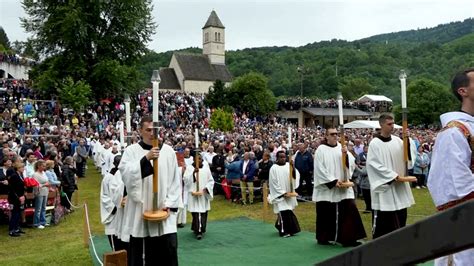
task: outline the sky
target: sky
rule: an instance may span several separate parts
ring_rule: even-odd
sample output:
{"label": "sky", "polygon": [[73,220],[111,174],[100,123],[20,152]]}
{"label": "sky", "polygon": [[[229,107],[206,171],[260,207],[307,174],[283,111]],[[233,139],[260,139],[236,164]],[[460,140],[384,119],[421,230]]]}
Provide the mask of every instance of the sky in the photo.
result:
{"label": "sky", "polygon": [[[474,0],[338,0],[334,1],[324,0],[224,0],[217,1],[207,0],[153,0],[154,9],[152,14],[158,27],[148,47],[154,51],[161,52],[191,47],[202,47],[202,29],[211,11],[215,10],[226,29],[226,50],[235,50],[247,48],[267,46],[302,46],[310,43],[334,39],[341,39],[351,41],[379,34],[415,29],[434,27],[438,25],[474,17]],[[6,32],[11,42],[17,40],[24,41],[29,36],[20,25],[19,18],[25,16],[20,0],[0,0],[0,24]]]}

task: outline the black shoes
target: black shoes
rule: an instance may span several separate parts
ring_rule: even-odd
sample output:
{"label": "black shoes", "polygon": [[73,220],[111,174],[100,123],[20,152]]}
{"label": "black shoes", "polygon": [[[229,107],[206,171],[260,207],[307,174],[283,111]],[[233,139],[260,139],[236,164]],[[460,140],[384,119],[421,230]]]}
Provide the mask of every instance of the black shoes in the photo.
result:
{"label": "black shoes", "polygon": [[15,232],[21,234],[25,234],[27,233],[22,230],[20,229]]}
{"label": "black shoes", "polygon": [[22,235],[18,232],[10,232],[9,235],[11,237],[19,237]]}
{"label": "black shoes", "polygon": [[185,226],[185,225],[180,223],[180,224],[177,225],[178,228],[184,228]]}
{"label": "black shoes", "polygon": [[203,236],[201,233],[198,233],[196,236],[197,240],[201,240]]}

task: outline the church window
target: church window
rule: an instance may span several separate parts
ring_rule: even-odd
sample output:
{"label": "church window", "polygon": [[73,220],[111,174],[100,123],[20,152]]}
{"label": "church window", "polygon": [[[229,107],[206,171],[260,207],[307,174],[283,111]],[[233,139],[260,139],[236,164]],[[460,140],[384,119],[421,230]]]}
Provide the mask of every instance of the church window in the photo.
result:
{"label": "church window", "polygon": [[221,37],[220,39],[221,35],[222,34],[218,33],[218,40],[220,43],[221,39]]}
{"label": "church window", "polygon": [[209,34],[207,31],[205,34],[205,42],[208,42],[209,40]]}
{"label": "church window", "polygon": [[218,34],[219,33],[215,32],[215,41],[218,41]]}

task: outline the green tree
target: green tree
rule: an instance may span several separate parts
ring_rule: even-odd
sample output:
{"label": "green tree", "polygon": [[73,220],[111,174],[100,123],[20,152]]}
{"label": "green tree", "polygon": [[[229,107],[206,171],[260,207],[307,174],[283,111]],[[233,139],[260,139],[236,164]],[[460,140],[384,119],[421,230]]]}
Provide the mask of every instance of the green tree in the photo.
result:
{"label": "green tree", "polygon": [[232,112],[229,112],[221,108],[218,108],[212,113],[209,125],[211,129],[218,130],[226,132],[233,130],[234,126],[233,117]]}
{"label": "green tree", "polygon": [[268,87],[268,81],[266,77],[258,73],[253,72],[244,75],[234,80],[229,90],[227,100],[232,107],[239,109],[245,112],[249,112],[250,115],[264,115],[275,111],[276,107],[276,99],[272,92]]}
{"label": "green tree", "polygon": [[407,91],[408,119],[409,124],[417,125],[426,124],[439,124],[439,116],[443,113],[454,110],[459,107],[459,103],[450,91],[445,85],[426,79],[419,79],[409,84]]}
{"label": "green tree", "polygon": [[351,100],[357,99],[365,94],[369,94],[373,92],[374,88],[370,84],[367,79],[363,78],[355,78],[349,77],[351,78],[346,78],[341,86],[341,91],[344,98]]}
{"label": "green tree", "polygon": [[6,33],[3,28],[3,27],[0,26],[0,45],[2,45],[5,49],[9,49],[10,47],[10,42],[8,37]]}
{"label": "green tree", "polygon": [[39,60],[39,56],[35,49],[31,40],[28,40],[24,42],[20,41],[14,41],[12,45],[12,51],[13,49],[16,53],[21,55],[38,61]]}
{"label": "green tree", "polygon": [[[91,96],[97,99],[129,93],[133,93],[140,89],[140,74],[136,69],[136,65],[141,56],[147,51],[146,46],[156,27],[152,20],[151,13],[152,8],[150,0],[96,1],[43,1],[23,0],[23,6],[27,17],[21,19],[22,25],[28,33],[32,33],[35,38],[31,39],[32,45],[41,57],[46,59],[34,69],[30,76],[34,81],[41,81],[50,80],[51,82],[35,82],[38,88],[48,94],[53,95],[58,93],[63,80],[67,77],[71,77],[75,82],[82,81],[91,87]],[[44,77],[51,74],[55,75],[48,77]]]}
{"label": "green tree", "polygon": [[61,85],[63,86],[59,90],[59,100],[61,104],[72,109],[76,112],[83,110],[84,107],[90,104],[89,97],[91,93],[91,88],[86,82],[82,81],[75,82],[71,77],[67,77]]}
{"label": "green tree", "polygon": [[204,104],[212,108],[218,108],[223,107],[227,105],[227,89],[225,88],[225,84],[220,80],[216,80],[209,92],[206,96],[204,100]]}

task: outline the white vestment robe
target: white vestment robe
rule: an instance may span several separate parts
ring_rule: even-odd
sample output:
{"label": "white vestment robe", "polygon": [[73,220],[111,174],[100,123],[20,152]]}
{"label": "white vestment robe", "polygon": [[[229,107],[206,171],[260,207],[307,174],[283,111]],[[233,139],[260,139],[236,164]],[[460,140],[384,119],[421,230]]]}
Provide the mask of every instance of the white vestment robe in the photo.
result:
{"label": "white vestment robe", "polygon": [[115,153],[115,154],[110,151],[110,152],[107,153],[107,160],[106,158],[107,162],[106,165],[108,168],[106,169],[107,173],[111,171],[110,170],[114,167],[114,164],[113,164],[115,156],[120,155],[120,152]]}
{"label": "white vestment robe", "polygon": [[184,176],[183,169],[182,167],[178,167],[178,173],[181,179],[180,184],[181,184],[180,189],[180,191],[182,199],[183,206],[178,211],[177,220],[177,224],[182,224],[182,225],[186,224],[187,210],[188,193],[184,185]]}
{"label": "white vestment robe", "polygon": [[101,168],[102,166],[101,157],[102,159],[102,153],[104,150],[104,148],[100,142],[101,141],[97,141],[94,146],[94,152],[95,154],[93,156],[94,162],[96,166],[96,167]]}
{"label": "white vestment robe", "polygon": [[197,190],[193,175],[195,169],[193,165],[188,166],[184,174],[185,191],[188,195],[187,196],[187,208],[189,212],[194,213],[204,213],[210,210],[211,208],[210,202],[213,198],[213,194],[214,180],[211,173],[210,169],[208,165],[204,164],[202,168],[199,169],[199,190],[201,191],[205,188],[208,190],[200,196],[194,196],[191,194]]}
{"label": "white vestment robe", "polygon": [[[275,163],[270,169],[269,176],[269,188],[270,192],[268,198],[269,203],[273,205],[273,209],[274,213],[278,213],[282,211],[288,210],[292,210],[298,205],[296,197],[284,197],[283,195],[288,192],[290,192],[290,185],[289,174],[290,165],[288,162],[284,165],[279,165]],[[293,177],[293,191],[298,188],[299,184],[300,175],[297,169],[294,167],[295,179]]]}
{"label": "white vestment robe", "polygon": [[105,149],[105,148],[102,150],[100,159],[101,163],[101,173],[103,177],[107,174],[110,168],[109,161],[109,159],[108,159],[111,153],[112,149],[110,146],[108,149]]}
{"label": "white vestment robe", "polygon": [[[101,202],[100,207],[101,221],[105,228],[105,235],[119,235],[123,216],[123,208],[121,207],[122,197],[123,199],[124,186],[120,172],[121,171],[117,171],[114,176],[109,172],[102,180],[100,195]],[[116,209],[115,215],[112,213],[115,207]]]}
{"label": "white vestment robe", "polygon": [[403,143],[400,138],[392,135],[390,140],[386,142],[377,137],[373,138],[369,145],[366,166],[371,189],[372,207],[373,210],[388,211],[395,211],[407,208],[414,204],[414,199],[408,182],[398,182],[394,180],[397,176],[404,176]]}
{"label": "white vestment robe", "polygon": [[[315,153],[314,166],[314,186],[312,198],[313,201],[326,201],[334,203],[339,202],[344,199],[354,199],[354,189],[341,188],[331,189],[325,184],[336,181],[337,180],[344,181],[342,161],[342,147],[339,142],[335,147],[332,147],[324,144],[319,146]],[[346,168],[346,175],[347,179],[350,179],[356,166],[354,156],[348,152],[348,157],[349,169]]]}
{"label": "white vestment robe", "polygon": [[[465,137],[459,128],[453,127],[440,132],[437,136],[431,160],[431,167],[428,180],[428,187],[436,207],[452,201],[461,199],[474,191],[474,176],[470,168],[471,160],[471,149]],[[462,112],[452,112],[441,115],[441,123],[444,128],[450,121],[456,120],[463,123],[469,129],[472,139],[474,135],[474,119],[472,116]],[[472,265],[474,262],[474,249],[469,249],[452,255],[452,259],[455,265]],[[448,256],[446,256],[435,260],[435,265],[448,265]]]}
{"label": "white vestment robe", "polygon": [[[161,221],[147,221],[143,219],[143,212],[152,210],[153,206],[153,190],[152,186],[153,176],[152,172],[144,178],[142,176],[143,171],[152,166],[152,161],[146,160],[145,156],[149,151],[140,145],[144,143],[136,143],[126,148],[119,167],[127,192],[127,202],[125,206],[121,237],[122,241],[129,242],[130,235],[136,238],[154,237],[177,232],[176,221],[176,212],[170,210],[168,219]],[[180,177],[178,173],[178,166],[175,151],[168,145],[163,143],[158,160],[159,167],[157,209],[170,208],[178,208],[182,206],[180,191]]]}

